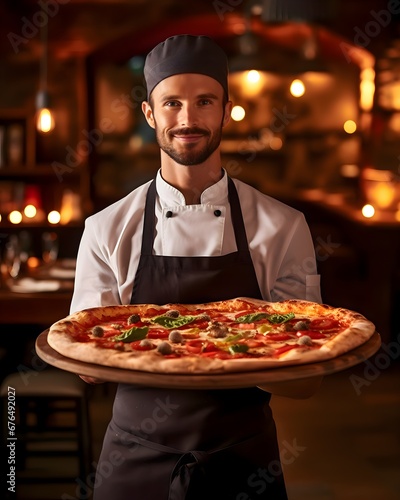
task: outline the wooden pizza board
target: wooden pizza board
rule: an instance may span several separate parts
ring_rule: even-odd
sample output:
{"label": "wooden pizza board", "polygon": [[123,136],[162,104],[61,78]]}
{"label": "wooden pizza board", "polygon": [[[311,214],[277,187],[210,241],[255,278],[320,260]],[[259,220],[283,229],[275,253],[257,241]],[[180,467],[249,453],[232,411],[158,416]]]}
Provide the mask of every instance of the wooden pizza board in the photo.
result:
{"label": "wooden pizza board", "polygon": [[377,332],[365,343],[349,352],[327,361],[248,372],[208,374],[204,375],[194,374],[173,374],[144,372],[104,366],[78,361],[61,355],[48,344],[47,339],[49,330],[47,329],[39,335],[36,341],[36,350],[41,359],[54,366],[67,371],[82,375],[98,378],[105,381],[171,389],[229,389],[251,387],[267,384],[280,383],[304,379],[319,378],[354,366],[364,361],[377,352],[381,345],[381,338]]}

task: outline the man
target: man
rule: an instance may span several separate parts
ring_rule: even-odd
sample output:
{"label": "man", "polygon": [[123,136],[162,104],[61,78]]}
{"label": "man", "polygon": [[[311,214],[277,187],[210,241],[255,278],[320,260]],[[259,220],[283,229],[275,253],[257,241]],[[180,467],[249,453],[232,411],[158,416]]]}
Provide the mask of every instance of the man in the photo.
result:
{"label": "man", "polygon": [[[273,301],[294,297],[320,302],[319,279],[316,270],[314,251],[308,228],[302,214],[238,181],[230,179],[221,167],[220,144],[222,130],[229,120],[232,104],[229,100],[227,60],[221,48],[205,36],[178,35],[170,38],[155,47],[147,57],[144,70],[148,94],[142,108],[147,121],[155,130],[161,153],[161,167],[155,180],[140,187],[123,199],[87,220],[78,256],[75,290],[71,312],[89,307],[133,303],[198,303],[244,296]],[[278,500],[287,498],[280,463],[275,426],[268,403],[271,395],[257,388],[234,390],[169,390],[119,384],[114,404],[113,418],[107,431],[100,460],[94,498],[100,500],[112,498],[116,500],[235,499],[265,498]],[[118,458],[111,474],[102,477],[103,464],[112,462],[111,457]]]}

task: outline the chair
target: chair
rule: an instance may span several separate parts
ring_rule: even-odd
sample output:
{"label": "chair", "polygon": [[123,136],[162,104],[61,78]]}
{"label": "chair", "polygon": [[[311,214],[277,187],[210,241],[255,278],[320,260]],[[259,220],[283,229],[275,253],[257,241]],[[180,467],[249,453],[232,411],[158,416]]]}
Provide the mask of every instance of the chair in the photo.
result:
{"label": "chair", "polygon": [[[5,441],[10,435],[8,422],[15,403],[16,459],[19,476],[18,481],[28,483],[66,482],[70,479],[86,481],[91,470],[92,448],[88,401],[87,385],[77,375],[56,369],[48,368],[41,371],[18,372],[8,375],[1,384],[0,393],[2,405],[2,434]],[[66,470],[65,463],[54,469],[55,460],[62,459],[68,456],[77,458],[76,474],[71,470],[70,476],[57,474]],[[31,476],[37,468],[27,467],[27,460],[31,462],[41,456],[53,457],[46,464],[44,473]],[[19,474],[23,471],[30,472],[27,474]],[[50,467],[55,474],[50,475]]]}

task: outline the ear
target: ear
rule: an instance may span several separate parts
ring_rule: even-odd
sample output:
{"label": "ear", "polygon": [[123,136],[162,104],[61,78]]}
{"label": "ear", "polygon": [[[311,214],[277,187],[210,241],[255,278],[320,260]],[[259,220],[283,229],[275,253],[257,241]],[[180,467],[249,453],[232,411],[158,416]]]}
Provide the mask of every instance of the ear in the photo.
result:
{"label": "ear", "polygon": [[143,101],[142,104],[142,111],[146,119],[146,120],[150,127],[155,128],[155,122],[153,114],[153,111],[149,102],[145,101]]}
{"label": "ear", "polygon": [[231,113],[233,104],[232,101],[227,101],[226,105],[225,105],[223,121],[222,122],[222,126],[225,127],[229,122],[231,117]]}

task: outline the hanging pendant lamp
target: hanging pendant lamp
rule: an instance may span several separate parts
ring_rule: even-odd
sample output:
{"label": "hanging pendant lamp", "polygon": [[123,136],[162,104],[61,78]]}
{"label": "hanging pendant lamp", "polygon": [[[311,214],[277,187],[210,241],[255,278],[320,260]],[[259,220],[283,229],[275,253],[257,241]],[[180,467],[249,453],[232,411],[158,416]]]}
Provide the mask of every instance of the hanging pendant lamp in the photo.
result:
{"label": "hanging pendant lamp", "polygon": [[36,127],[39,132],[43,133],[47,133],[53,130],[55,125],[52,111],[50,98],[47,87],[48,71],[48,20],[41,29],[42,55],[40,63],[40,77],[39,90],[36,96],[36,108],[37,112],[36,121]]}

